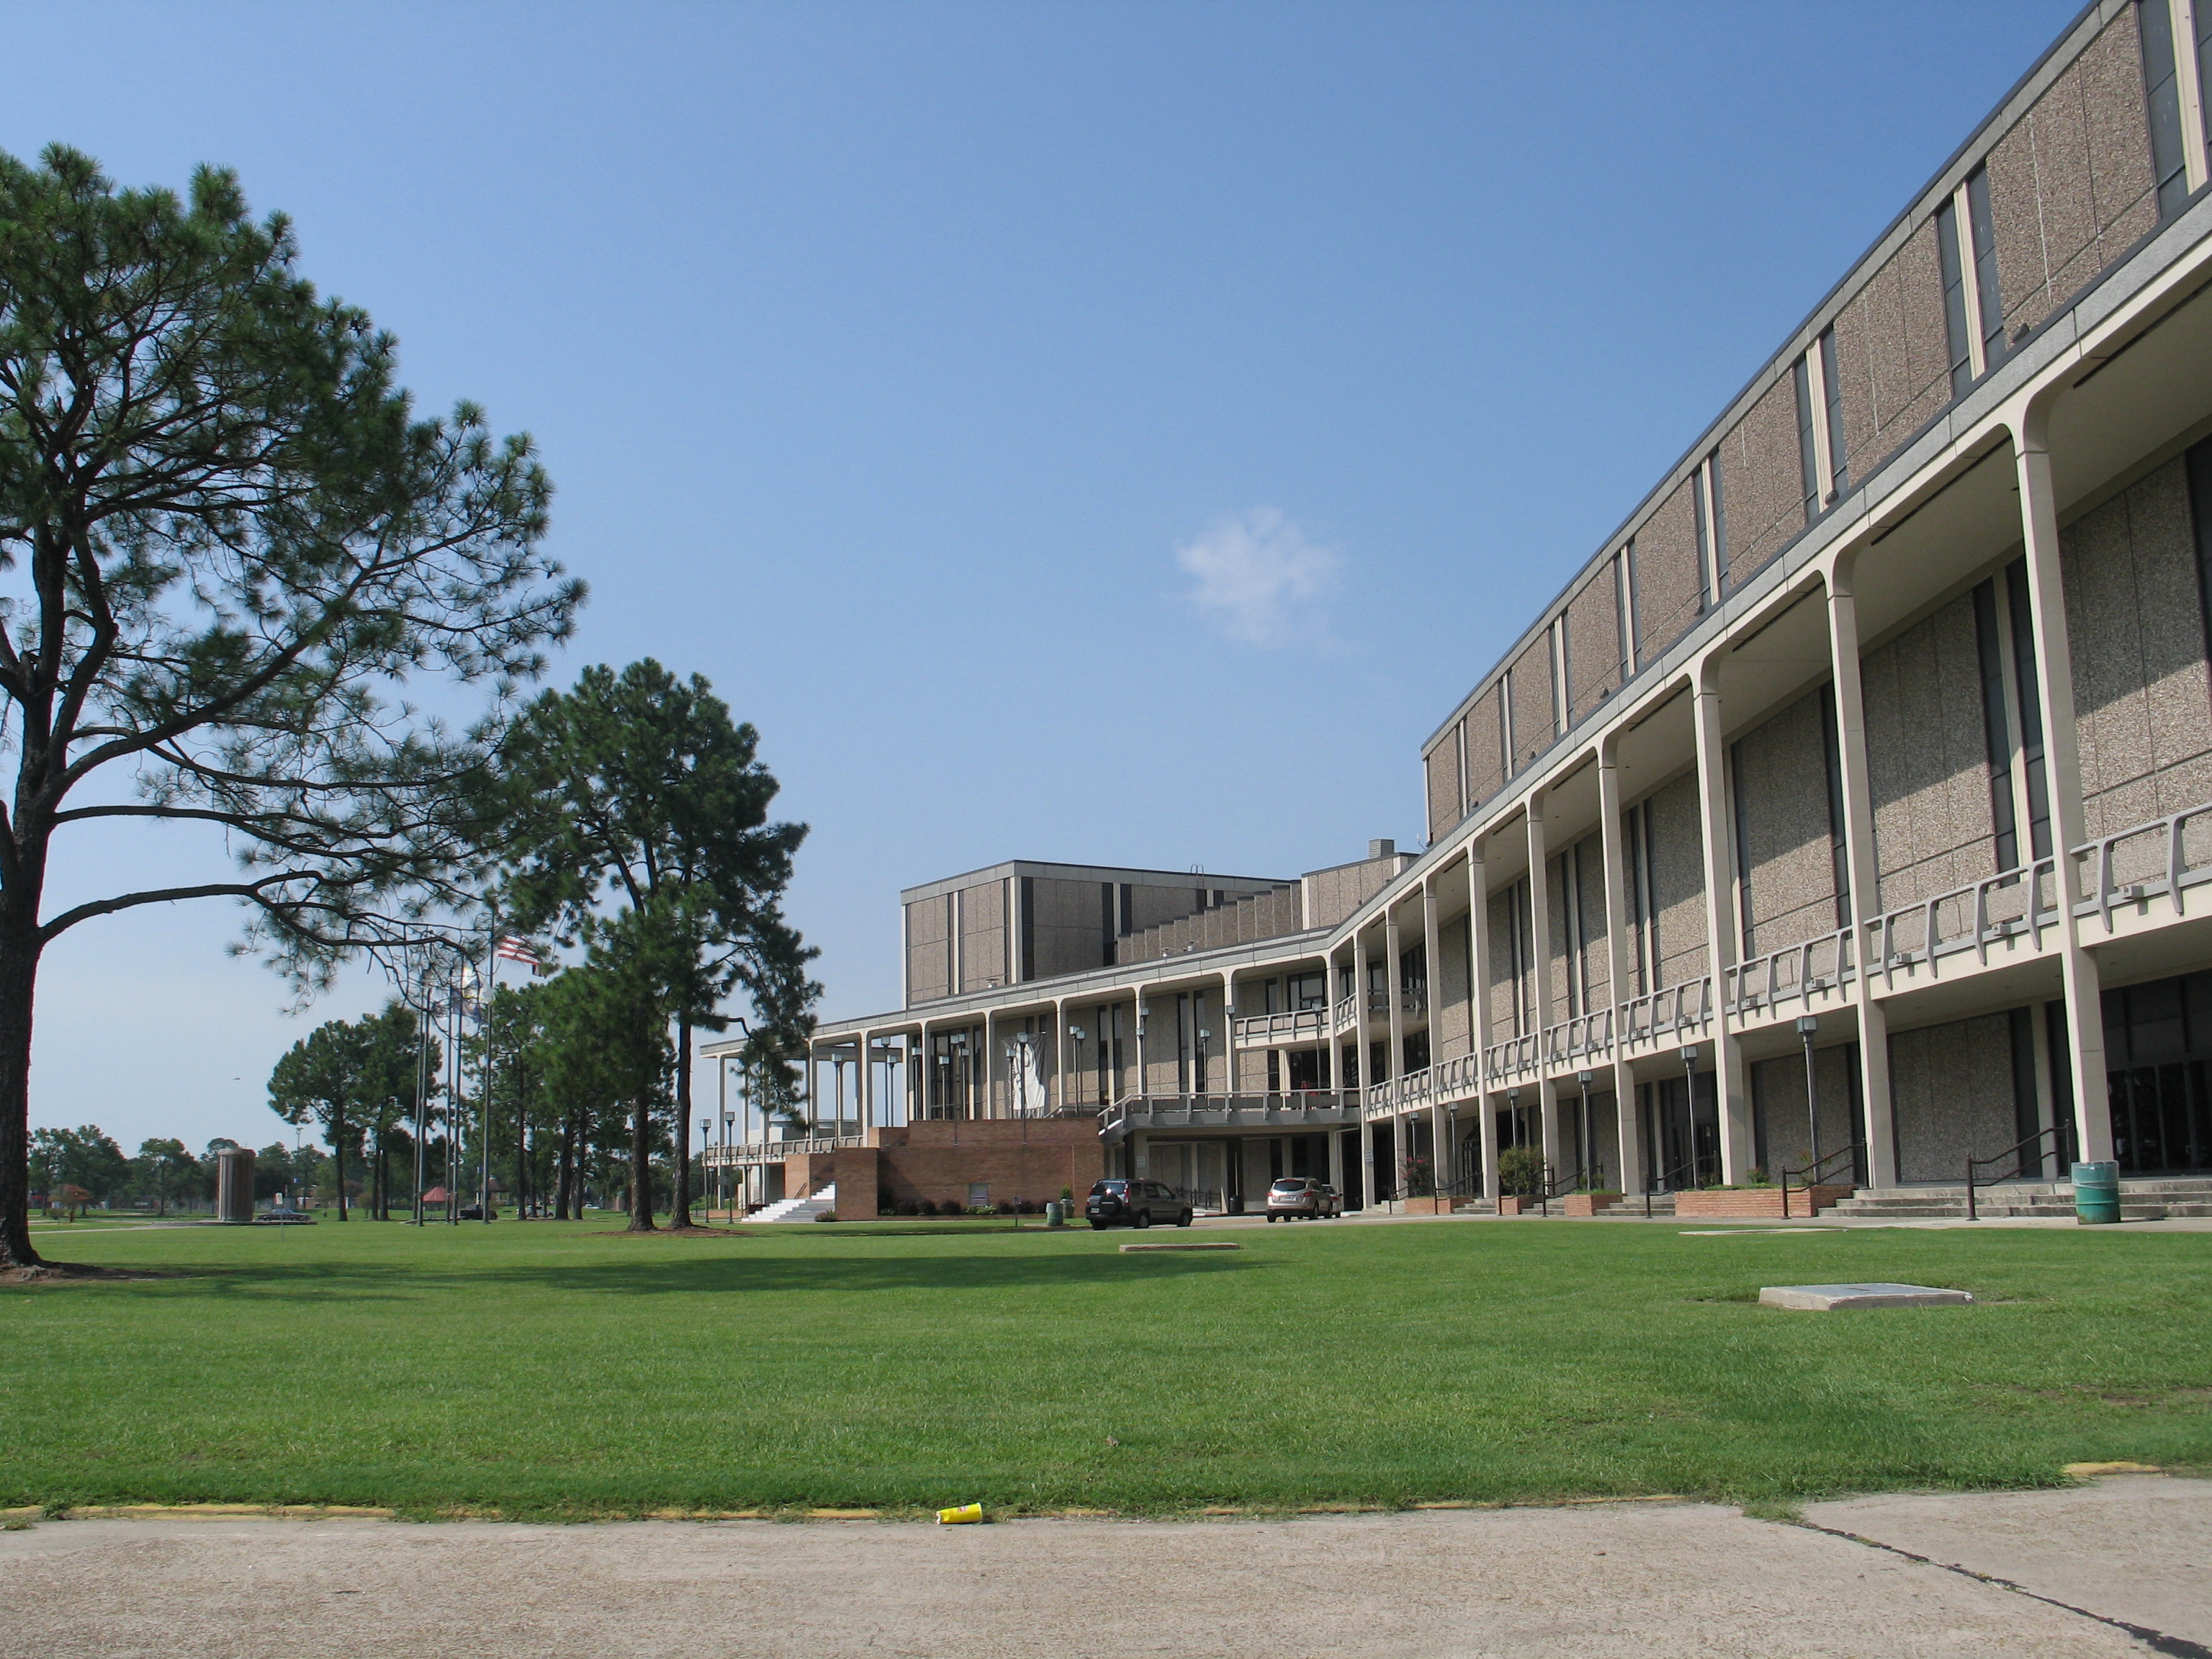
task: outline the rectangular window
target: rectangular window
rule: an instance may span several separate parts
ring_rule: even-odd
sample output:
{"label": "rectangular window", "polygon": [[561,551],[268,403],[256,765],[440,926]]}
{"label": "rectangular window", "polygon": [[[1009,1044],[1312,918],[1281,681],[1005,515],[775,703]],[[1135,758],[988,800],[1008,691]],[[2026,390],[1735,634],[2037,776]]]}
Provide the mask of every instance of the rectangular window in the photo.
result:
{"label": "rectangular window", "polygon": [[2008,354],[1987,168],[1978,168],[1967,179],[1966,191],[1983,353],[1981,372],[1985,373],[2002,363]]}
{"label": "rectangular window", "polygon": [[[2153,165],[2160,219],[2169,219],[2178,212],[2188,197],[2180,94],[2168,0],[2137,0],[2138,25],[2142,52]],[[2200,7],[2197,27],[2201,63],[2206,17],[2212,7]]]}
{"label": "rectangular window", "polygon": [[1830,473],[1830,501],[1837,498],[1849,488],[1842,397],[1834,331],[1832,327],[1820,335],[1819,343],[1826,403],[1826,425]]}
{"label": "rectangular window", "polygon": [[1851,891],[1841,773],[1840,744],[1833,683],[1821,689],[1821,715],[1826,783],[1829,812],[1833,888],[1836,896],[1836,922],[1839,929],[1851,925]]}
{"label": "rectangular window", "polygon": [[1975,587],[1972,596],[1976,625],[1996,870],[2000,872],[2014,869],[2020,864],[2016,817],[2014,805],[2013,754],[2002,671],[2002,643],[1999,631],[1994,582],[1984,581]]}
{"label": "rectangular window", "polygon": [[1719,450],[1716,450],[1708,458],[1705,466],[1710,501],[1711,539],[1713,578],[1712,591],[1718,593],[1728,560],[1723,469]]}
{"label": "rectangular window", "polygon": [[1692,500],[1696,544],[1698,571],[1698,612],[1701,615],[1707,610],[1709,598],[1715,587],[1711,529],[1707,508],[1705,479],[1702,470],[1693,477]]}
{"label": "rectangular window", "polygon": [[1820,513],[1821,491],[1817,458],[1810,374],[1807,361],[1802,356],[1792,366],[1800,451],[1802,500],[1805,520],[1808,523]]}
{"label": "rectangular window", "polygon": [[2014,654],[2014,673],[2030,830],[2030,856],[2039,860],[2052,853],[2051,827],[2040,708],[2039,688],[2025,557],[2014,560],[2004,573]]}
{"label": "rectangular window", "polygon": [[[2212,76],[2212,6],[2204,0],[2196,0],[2193,9],[2194,52],[2199,102],[2202,103],[2208,75]],[[2201,112],[2208,137],[2212,137],[2212,112]],[[2161,209],[2163,213],[2164,202],[2161,191]]]}
{"label": "rectangular window", "polygon": [[1971,386],[1974,378],[1972,364],[1973,350],[1966,309],[1965,269],[1954,203],[1947,199],[1937,210],[1936,219],[1953,396],[1962,395]]}

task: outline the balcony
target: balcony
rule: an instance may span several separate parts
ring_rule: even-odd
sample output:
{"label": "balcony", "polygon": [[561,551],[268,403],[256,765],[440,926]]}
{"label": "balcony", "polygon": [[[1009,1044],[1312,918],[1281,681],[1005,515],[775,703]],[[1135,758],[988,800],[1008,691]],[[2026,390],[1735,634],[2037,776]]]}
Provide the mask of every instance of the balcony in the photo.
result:
{"label": "balcony", "polygon": [[1098,1114],[1101,1139],[1113,1145],[1136,1131],[1158,1131],[1237,1133],[1266,1131],[1297,1133],[1355,1123],[1359,1116],[1358,1101],[1351,1091],[1298,1091],[1272,1093],[1126,1097]]}
{"label": "balcony", "polygon": [[1329,1033],[1330,1013],[1319,1006],[1276,1013],[1237,1017],[1231,1026],[1237,1047],[1267,1048],[1324,1041]]}

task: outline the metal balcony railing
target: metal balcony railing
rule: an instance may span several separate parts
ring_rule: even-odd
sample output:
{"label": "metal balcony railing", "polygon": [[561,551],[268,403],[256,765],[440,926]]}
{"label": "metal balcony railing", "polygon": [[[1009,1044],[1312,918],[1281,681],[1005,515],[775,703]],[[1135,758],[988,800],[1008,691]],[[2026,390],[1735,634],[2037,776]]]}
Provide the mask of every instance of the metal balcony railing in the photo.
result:
{"label": "metal balcony railing", "polygon": [[1701,1031],[1711,1020],[1711,978],[1702,977],[1648,993],[1625,1004],[1621,1011],[1620,1041],[1627,1048],[1656,1043],[1664,1037]]}
{"label": "metal balcony railing", "polygon": [[1322,1038],[1330,1022],[1329,1012],[1321,1006],[1267,1014],[1237,1017],[1232,1027],[1236,1042],[1239,1047],[1275,1047],[1297,1042],[1310,1042]]}
{"label": "metal balcony railing", "polygon": [[1728,969],[1724,977],[1726,1002],[1732,1014],[1741,1017],[1775,1009],[1792,1000],[1808,1007],[1814,996],[1839,988],[1855,975],[1851,929],[1845,927],[1750,960]]}

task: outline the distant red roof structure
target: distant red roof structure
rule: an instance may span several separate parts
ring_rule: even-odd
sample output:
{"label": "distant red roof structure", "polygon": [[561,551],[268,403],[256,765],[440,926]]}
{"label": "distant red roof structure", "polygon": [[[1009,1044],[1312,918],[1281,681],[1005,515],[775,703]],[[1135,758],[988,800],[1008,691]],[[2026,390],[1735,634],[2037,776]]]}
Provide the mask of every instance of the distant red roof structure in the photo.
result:
{"label": "distant red roof structure", "polygon": [[424,1193],[422,1201],[426,1203],[441,1204],[449,1202],[449,1194],[446,1188],[442,1185],[434,1188]]}

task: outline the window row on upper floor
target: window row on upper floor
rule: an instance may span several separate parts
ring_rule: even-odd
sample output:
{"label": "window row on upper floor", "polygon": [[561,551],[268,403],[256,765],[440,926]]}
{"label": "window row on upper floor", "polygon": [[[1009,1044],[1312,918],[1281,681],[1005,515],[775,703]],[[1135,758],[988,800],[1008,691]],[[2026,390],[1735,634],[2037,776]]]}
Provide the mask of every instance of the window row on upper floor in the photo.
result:
{"label": "window row on upper floor", "polygon": [[2208,176],[2208,85],[2212,85],[2212,0],[2102,0],[2076,24],[1980,134],[1972,164],[1918,202],[1823,311],[1824,323],[1768,368],[1732,422],[1578,578],[1547,617],[1485,681],[1423,751],[1431,841],[1480,806],[1674,644],[1875,471],[2194,197]]}

